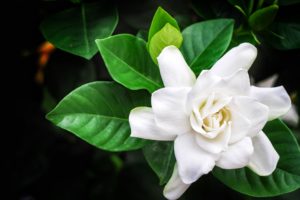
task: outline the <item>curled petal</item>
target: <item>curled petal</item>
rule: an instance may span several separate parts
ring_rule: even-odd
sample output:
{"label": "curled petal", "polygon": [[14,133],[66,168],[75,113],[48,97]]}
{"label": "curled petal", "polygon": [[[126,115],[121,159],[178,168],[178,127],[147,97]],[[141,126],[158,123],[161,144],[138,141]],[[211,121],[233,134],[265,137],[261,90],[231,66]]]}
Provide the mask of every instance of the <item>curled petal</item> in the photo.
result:
{"label": "curled petal", "polygon": [[148,107],[137,107],[132,110],[131,111],[129,117],[129,121],[131,129],[131,136],[145,139],[156,140],[167,141],[171,141],[175,139],[176,135],[174,134],[164,132],[158,128],[156,124],[154,119],[154,115],[152,109]]}
{"label": "curled petal", "polygon": [[217,61],[211,69],[210,71],[214,74],[218,76],[223,77],[229,76],[234,73],[238,71],[239,69],[243,69],[247,70],[250,68],[254,61],[257,55],[257,51],[256,47],[249,43],[243,43],[238,46],[228,51],[221,59]]}
{"label": "curled petal", "polygon": [[253,86],[252,86],[250,90],[250,95],[254,98],[255,98],[260,102],[265,105],[269,107],[269,120],[272,120],[277,118],[283,115],[288,112],[291,106],[291,101],[289,96],[285,89],[282,86],[270,88],[261,88]]}
{"label": "curled petal", "polygon": [[222,153],[220,158],[216,163],[217,166],[224,169],[236,169],[244,167],[249,163],[250,156],[252,155],[253,151],[253,147],[251,139],[249,137],[245,137],[245,138],[236,143],[233,144],[229,146],[229,147],[226,151]]}
{"label": "curled petal", "polygon": [[163,193],[166,198],[170,200],[174,200],[180,198],[181,195],[187,190],[190,185],[191,184],[186,184],[183,182],[182,181],[179,175],[178,170],[177,164],[175,164],[174,168],[173,173],[170,179],[166,185],[164,189]]}
{"label": "curled petal", "polygon": [[189,87],[193,86],[196,80],[195,74],[193,72],[187,64],[184,59],[180,51],[174,46],[169,46],[164,48],[160,54],[157,59],[158,61],[160,72],[163,82],[166,87],[170,86],[171,87]]}
{"label": "curled petal", "polygon": [[267,176],[271,174],[276,168],[277,162],[278,164],[279,157],[278,153],[276,151],[268,138],[265,134],[265,133],[261,131],[258,135],[252,138],[253,145],[254,149],[254,152],[250,158],[250,163],[249,161],[248,167],[256,173],[261,176]]}

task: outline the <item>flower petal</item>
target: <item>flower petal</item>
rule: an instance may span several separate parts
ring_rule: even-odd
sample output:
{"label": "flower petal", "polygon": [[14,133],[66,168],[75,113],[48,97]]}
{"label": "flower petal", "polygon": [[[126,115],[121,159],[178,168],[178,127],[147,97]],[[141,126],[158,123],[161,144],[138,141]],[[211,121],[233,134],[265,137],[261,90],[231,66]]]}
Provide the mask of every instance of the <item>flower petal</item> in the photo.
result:
{"label": "flower petal", "polygon": [[246,136],[250,136],[250,137],[254,136],[259,133],[267,122],[269,110],[268,107],[254,99],[249,97],[243,96],[235,96],[231,102],[228,106],[231,112],[232,122],[232,132],[230,140],[230,143],[234,143],[238,141]]}
{"label": "flower petal", "polygon": [[155,91],[152,95],[151,101],[153,112],[155,116],[155,120],[158,127],[165,131],[175,134],[182,134],[192,129],[189,123],[189,117],[186,113],[185,109],[185,105],[186,97],[191,88],[187,87],[166,87]]}
{"label": "flower petal", "polygon": [[248,70],[251,66],[253,63],[255,59],[257,54],[257,50],[256,47],[249,43],[243,43],[238,46],[230,50],[219,60],[214,64],[210,71],[214,74],[218,76],[223,77],[229,76],[234,73],[238,71],[239,69],[243,69]]}
{"label": "flower petal", "polygon": [[285,89],[282,86],[270,88],[261,88],[253,86],[252,86],[250,90],[250,95],[255,98],[260,102],[264,104],[269,107],[269,120],[275,119],[283,115],[288,112],[291,106],[291,101],[289,96]]}
{"label": "flower petal", "polygon": [[248,167],[256,173],[261,176],[267,176],[271,174],[276,168],[277,162],[278,164],[279,157],[278,153],[276,151],[268,138],[265,134],[265,133],[261,131],[258,135],[252,138],[253,148],[254,146],[254,152],[250,158],[250,163],[249,161]]}
{"label": "flower petal", "polygon": [[131,111],[129,117],[129,121],[131,129],[131,137],[136,137],[145,139],[156,140],[171,141],[175,139],[176,135],[174,134],[164,132],[158,128],[156,124],[154,119],[154,115],[152,109],[148,107],[137,107],[132,110]]}
{"label": "flower petal", "polygon": [[[231,124],[227,124],[227,127],[225,127],[224,131],[220,133],[219,134],[218,136],[212,139],[206,137],[199,134],[196,135],[196,141],[199,146],[206,151],[215,154],[217,154],[226,149],[227,149],[229,140],[231,135]],[[208,134],[210,134],[209,131]]]}
{"label": "flower petal", "polygon": [[184,134],[177,137],[174,144],[175,156],[177,161],[179,174],[182,180],[185,184],[189,184],[194,182],[204,174],[208,173],[212,170],[215,165],[215,160],[217,159],[217,155],[211,154],[201,149],[196,143],[194,134],[188,133],[189,134]]}
{"label": "flower petal", "polygon": [[187,190],[190,185],[191,184],[186,184],[183,182],[182,181],[179,175],[178,170],[177,164],[175,164],[174,168],[173,173],[170,179],[166,185],[163,192],[164,196],[168,199],[173,200],[180,198],[183,193]]}
{"label": "flower petal", "polygon": [[253,147],[251,139],[249,137],[245,137],[245,138],[236,143],[233,144],[229,146],[228,150],[222,153],[220,158],[216,163],[217,166],[224,169],[236,169],[244,167],[249,163],[250,156],[252,155],[253,151]]}
{"label": "flower petal", "polygon": [[195,74],[193,72],[187,64],[184,59],[179,49],[174,46],[167,46],[169,47],[165,47],[157,58],[162,79],[165,86],[185,87],[189,87],[193,86],[196,80]]}

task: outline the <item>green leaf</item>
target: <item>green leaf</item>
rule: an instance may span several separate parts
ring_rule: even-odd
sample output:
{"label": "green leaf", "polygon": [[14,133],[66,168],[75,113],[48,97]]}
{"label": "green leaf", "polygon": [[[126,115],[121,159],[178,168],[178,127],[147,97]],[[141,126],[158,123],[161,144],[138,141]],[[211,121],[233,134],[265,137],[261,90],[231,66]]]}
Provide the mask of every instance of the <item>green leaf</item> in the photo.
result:
{"label": "green leaf", "polygon": [[67,10],[61,12],[48,17],[42,22],[41,26],[41,30],[45,38],[49,41],[56,47],[60,49],[69,53],[89,59],[96,54],[97,48],[94,41],[97,39],[104,38],[110,36],[114,31],[118,21],[118,15],[116,9],[106,6],[103,3],[99,2],[98,3],[82,4],[80,6]]}
{"label": "green leaf", "polygon": [[176,161],[174,153],[174,146],[173,142],[166,142],[154,141],[144,146],[143,151],[145,157],[148,163],[153,170],[157,175],[160,181],[161,186],[162,185],[168,182],[173,172],[174,166]]}
{"label": "green leaf", "polygon": [[298,23],[291,23],[293,22],[287,23],[280,22],[278,23],[273,23],[270,29],[269,35],[265,35],[264,39],[271,45],[275,48],[277,49],[284,50],[296,49],[300,48],[300,24]]}
{"label": "green leaf", "polygon": [[249,18],[248,21],[251,28],[256,31],[261,31],[267,28],[274,20],[278,10],[278,5],[272,5],[255,11]]}
{"label": "green leaf", "polygon": [[279,0],[278,4],[281,5],[287,6],[288,5],[299,4],[300,2],[300,0]]}
{"label": "green leaf", "polygon": [[179,27],[176,20],[169,14],[163,9],[160,7],[159,7],[156,12],[152,20],[149,31],[148,38],[148,42],[152,40],[150,39],[167,24],[165,23],[168,23],[179,30],[181,29]]}
{"label": "green leaf", "polygon": [[225,51],[230,43],[233,31],[234,21],[231,19],[217,19],[215,20],[210,20],[194,24],[188,27],[182,32],[183,36],[183,40],[182,51],[185,58],[187,62],[195,73],[198,74],[204,69],[210,68]]}
{"label": "green leaf", "polygon": [[173,45],[177,47],[178,48],[180,48],[181,45],[183,40],[181,32],[177,29],[168,23],[165,26],[152,37],[149,43],[149,52],[151,57],[153,61],[157,64],[157,58],[161,52],[166,46]]}
{"label": "green leaf", "polygon": [[128,88],[132,90],[147,89],[150,93],[162,87],[163,85],[160,75],[159,68],[153,63],[149,54],[146,47],[146,43],[143,39],[127,34],[120,34],[105,39],[97,40],[96,41],[102,57],[107,67],[110,74],[114,80]]}
{"label": "green leaf", "polygon": [[131,109],[140,106],[150,105],[150,95],[144,91],[129,91],[125,88],[113,82],[93,82],[84,85],[76,89],[69,94],[47,115],[47,119],[49,120],[58,126],[73,133],[77,136],[89,143],[101,149],[112,151],[119,151],[139,149],[146,144],[145,140],[130,137],[130,128],[128,118]]}
{"label": "green leaf", "polygon": [[300,188],[300,150],[296,140],[291,132],[288,128],[282,121],[278,120],[274,120],[266,124],[264,131],[267,135],[271,141],[277,152],[279,153],[280,157],[276,170],[269,176],[261,176],[257,175],[248,168],[239,169],[235,170],[224,170],[216,167],[213,171],[214,176],[218,178],[222,182],[226,185],[233,189],[237,191],[251,196],[260,197],[264,197],[280,195],[286,193],[293,191]]}

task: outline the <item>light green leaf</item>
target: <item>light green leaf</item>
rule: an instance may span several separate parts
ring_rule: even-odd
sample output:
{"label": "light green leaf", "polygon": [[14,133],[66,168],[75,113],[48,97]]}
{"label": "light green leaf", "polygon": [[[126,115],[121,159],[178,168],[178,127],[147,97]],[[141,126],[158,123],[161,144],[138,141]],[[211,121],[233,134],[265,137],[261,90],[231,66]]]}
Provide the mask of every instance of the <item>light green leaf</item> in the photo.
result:
{"label": "light green leaf", "polygon": [[163,49],[168,46],[173,45],[177,47],[178,48],[180,48],[183,39],[180,31],[168,23],[165,26],[152,37],[149,43],[149,52],[151,57],[153,61],[157,64],[157,58]]}
{"label": "light green leaf", "polygon": [[280,195],[286,193],[293,191],[300,188],[300,150],[296,140],[291,132],[288,128],[282,121],[278,120],[274,120],[266,124],[264,131],[267,135],[271,141],[276,150],[280,154],[280,159],[276,169],[270,176],[259,176],[254,173],[250,169],[246,168],[235,170],[223,170],[219,168],[215,168],[213,171],[214,176],[218,178],[222,182],[226,185],[233,189],[237,191],[251,196],[260,197],[264,197]]}
{"label": "light green leaf", "polygon": [[144,146],[143,151],[145,157],[148,163],[153,170],[157,175],[160,181],[161,186],[162,185],[168,182],[172,174],[176,160],[175,158],[174,151],[173,142],[164,142],[154,141]]}
{"label": "light green leaf", "polygon": [[188,27],[182,32],[183,36],[183,40],[182,51],[185,58],[187,62],[195,73],[198,74],[204,69],[208,69],[214,64],[226,50],[230,43],[232,37],[234,22],[232,19],[218,19],[214,20],[210,20],[194,24]]}
{"label": "light green leaf", "polygon": [[156,12],[152,20],[149,31],[148,38],[148,42],[150,41],[152,37],[166,25],[166,23],[168,23],[179,30],[181,29],[179,27],[176,20],[169,14],[163,9],[160,7],[159,7]]}
{"label": "light green leaf", "polygon": [[278,5],[272,5],[255,11],[249,18],[248,21],[251,28],[256,31],[261,31],[267,28],[274,20],[278,10]]}
{"label": "light green leaf", "polygon": [[128,118],[130,110],[138,106],[145,106],[150,105],[150,94],[144,91],[130,91],[123,87],[113,82],[94,82],[83,85],[73,91],[60,101],[60,102],[47,116],[46,118],[58,126],[73,133],[77,136],[89,143],[101,149],[112,151],[119,151],[139,149],[146,144],[145,140],[130,137],[130,128]]}
{"label": "light green leaf", "polygon": [[104,38],[111,35],[115,29],[118,21],[118,15],[116,9],[109,7],[99,1],[98,3],[82,4],[80,6],[67,10],[61,12],[48,17],[42,22],[41,26],[41,30],[45,38],[49,41],[56,47],[60,49],[69,53],[89,59],[96,54],[97,50],[97,46],[95,44],[95,39]]}
{"label": "light green leaf", "polygon": [[162,87],[163,85],[162,81],[160,76],[159,69],[152,61],[150,56],[146,48],[146,43],[143,39],[127,34],[120,34],[104,39],[96,40],[101,55],[112,78],[119,83],[132,90],[147,89],[150,93]]}

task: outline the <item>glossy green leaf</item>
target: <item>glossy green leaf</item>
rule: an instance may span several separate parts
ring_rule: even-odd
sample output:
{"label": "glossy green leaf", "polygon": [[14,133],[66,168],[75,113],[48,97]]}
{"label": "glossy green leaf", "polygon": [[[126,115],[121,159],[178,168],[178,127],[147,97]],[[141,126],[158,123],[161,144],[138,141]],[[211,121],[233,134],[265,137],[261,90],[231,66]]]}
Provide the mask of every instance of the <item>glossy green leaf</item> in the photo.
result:
{"label": "glossy green leaf", "polygon": [[133,90],[142,89],[147,89],[150,93],[162,87],[163,85],[160,75],[158,67],[153,63],[149,54],[146,47],[146,43],[143,39],[127,34],[120,34],[104,39],[96,40],[101,55],[107,67],[110,74],[114,80],[128,88]]}
{"label": "glossy green leaf", "polygon": [[296,140],[291,132],[285,124],[279,120],[272,120],[274,121],[268,122],[264,129],[264,131],[267,135],[271,141],[277,152],[279,153],[280,157],[276,170],[269,176],[259,176],[254,173],[250,169],[246,168],[235,170],[224,170],[216,167],[213,171],[214,176],[218,178],[222,182],[226,185],[235,190],[248,195],[258,197],[263,197],[280,195],[286,193],[293,191],[300,188],[300,150]]}
{"label": "glossy green leaf", "polygon": [[166,23],[168,23],[179,30],[181,29],[179,27],[176,20],[169,14],[163,9],[160,7],[159,7],[156,12],[152,20],[151,25],[149,31],[148,38],[148,42],[150,41],[152,37],[166,25]]}
{"label": "glossy green leaf", "polygon": [[45,38],[49,41],[56,47],[69,53],[89,59],[96,54],[97,50],[97,46],[95,44],[95,39],[105,38],[111,35],[115,29],[118,21],[118,15],[116,9],[107,6],[99,1],[98,3],[82,4],[74,8],[67,10],[61,12],[48,17],[42,22],[41,27],[42,32]]}
{"label": "glossy green leaf", "polygon": [[181,46],[183,38],[181,32],[177,29],[168,23],[165,26],[152,37],[149,43],[149,52],[151,57],[153,61],[157,64],[157,58],[163,49],[168,46],[173,45],[177,47],[178,49]]}
{"label": "glossy green leaf", "polygon": [[264,39],[274,47],[274,48],[282,50],[296,49],[300,48],[300,23],[287,23],[280,22],[276,23],[273,23],[270,29],[269,35],[265,35]]}
{"label": "glossy green leaf", "polygon": [[267,28],[274,20],[278,10],[278,5],[272,5],[255,11],[249,18],[248,20],[249,24],[253,30],[257,31],[261,31]]}
{"label": "glossy green leaf", "polygon": [[73,91],[60,101],[60,102],[47,116],[46,118],[58,126],[73,133],[77,136],[89,143],[101,149],[112,151],[119,151],[139,149],[146,144],[145,140],[130,137],[130,128],[128,118],[131,109],[140,106],[150,105],[150,94],[144,91],[130,91],[123,87],[113,82],[94,82],[83,85]]}
{"label": "glossy green leaf", "polygon": [[234,22],[232,19],[216,19],[197,23],[190,26],[183,30],[183,40],[182,51],[185,58],[187,62],[195,73],[198,74],[204,69],[207,69],[213,65],[220,57],[226,50],[230,43],[232,37]]}
{"label": "glossy green leaf", "polygon": [[143,151],[145,157],[148,163],[153,170],[157,175],[160,181],[161,186],[162,185],[168,182],[172,174],[176,160],[175,158],[174,151],[173,142],[168,142],[154,141],[144,146]]}

